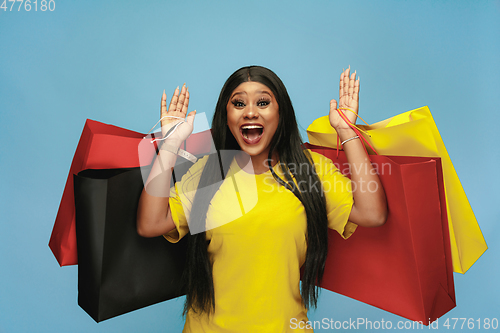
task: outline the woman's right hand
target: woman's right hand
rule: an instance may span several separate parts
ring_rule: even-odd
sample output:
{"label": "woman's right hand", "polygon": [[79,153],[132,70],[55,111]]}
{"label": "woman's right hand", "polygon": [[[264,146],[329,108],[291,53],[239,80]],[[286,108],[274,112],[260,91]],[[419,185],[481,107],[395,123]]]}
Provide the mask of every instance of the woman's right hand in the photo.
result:
{"label": "woman's right hand", "polygon": [[[137,216],[137,230],[138,234],[144,237],[154,237],[162,235],[176,228],[169,207],[169,200],[172,171],[176,164],[176,159],[175,154],[164,150],[156,159],[150,172],[139,201]],[[190,112],[186,117],[189,101],[189,93],[187,88],[184,84],[182,89],[176,88],[168,109],[166,105],[166,95],[163,91],[161,102],[161,117],[170,116],[181,118],[165,118],[161,120],[162,130],[163,137],[173,127],[185,119],[186,121],[181,123],[169,138],[164,141],[170,146],[179,147],[183,141],[187,139],[192,132],[194,119],[196,111]]]}
{"label": "woman's right hand", "polygon": [[[160,117],[171,116],[187,120],[176,128],[174,132],[166,141],[168,141],[176,145],[180,145],[185,140],[189,137],[193,130],[193,125],[196,111],[193,111],[188,114],[186,119],[189,102],[189,91],[185,84],[184,84],[179,92],[179,87],[176,88],[167,111],[166,101],[167,97],[164,90],[162,97],[161,104],[161,112]],[[161,122],[162,134],[164,137],[170,129],[181,121],[181,119],[173,118],[164,118]]]}

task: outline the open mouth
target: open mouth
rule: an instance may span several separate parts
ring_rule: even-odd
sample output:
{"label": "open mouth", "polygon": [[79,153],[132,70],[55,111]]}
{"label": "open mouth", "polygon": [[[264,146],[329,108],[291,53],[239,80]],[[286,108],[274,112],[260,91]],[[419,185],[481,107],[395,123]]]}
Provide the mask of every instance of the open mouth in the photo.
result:
{"label": "open mouth", "polygon": [[259,142],[262,136],[264,131],[264,127],[262,125],[258,124],[254,124],[250,125],[244,125],[240,127],[240,131],[242,136],[244,140],[247,144],[255,144]]}

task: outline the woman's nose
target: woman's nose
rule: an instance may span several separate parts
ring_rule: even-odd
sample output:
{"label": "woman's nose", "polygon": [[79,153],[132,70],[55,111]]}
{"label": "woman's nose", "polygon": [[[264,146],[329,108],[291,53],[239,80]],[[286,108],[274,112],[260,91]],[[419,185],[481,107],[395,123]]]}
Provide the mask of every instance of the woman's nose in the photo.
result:
{"label": "woman's nose", "polygon": [[258,108],[254,105],[249,105],[245,108],[244,117],[250,119],[257,118],[259,117]]}

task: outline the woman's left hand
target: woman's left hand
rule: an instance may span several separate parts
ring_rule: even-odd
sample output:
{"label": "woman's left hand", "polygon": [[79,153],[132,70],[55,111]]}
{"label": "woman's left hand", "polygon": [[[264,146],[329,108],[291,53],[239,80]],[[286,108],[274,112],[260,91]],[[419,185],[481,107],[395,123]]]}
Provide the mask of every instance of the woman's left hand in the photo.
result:
{"label": "woman's left hand", "polygon": [[[360,226],[369,227],[379,226],[385,223],[387,216],[387,204],[384,190],[375,169],[373,167],[370,160],[363,147],[363,143],[359,139],[353,140],[346,139],[356,138],[356,134],[338,113],[336,109],[348,108],[355,112],[347,110],[341,110],[348,120],[355,125],[358,111],[359,91],[359,78],[356,80],[356,72],[350,74],[350,67],[347,70],[343,71],[340,77],[340,97],[338,105],[336,100],[331,100],[329,119],[331,124],[336,130],[338,137],[341,141],[348,140],[346,144],[342,146],[351,170],[351,178],[354,202],[348,220]],[[371,183],[377,184],[375,191],[362,190],[363,184],[369,184]]]}
{"label": "woman's left hand", "polygon": [[[337,112],[337,108],[340,108],[347,118],[352,124],[355,124],[357,118],[359,97],[359,78],[356,80],[356,72],[350,74],[350,67],[343,71],[340,77],[339,98],[339,104],[334,98],[330,102],[330,109],[329,118],[331,126],[337,130],[347,129],[351,128],[348,125]],[[342,110],[342,108],[347,108],[353,111],[346,110]]]}

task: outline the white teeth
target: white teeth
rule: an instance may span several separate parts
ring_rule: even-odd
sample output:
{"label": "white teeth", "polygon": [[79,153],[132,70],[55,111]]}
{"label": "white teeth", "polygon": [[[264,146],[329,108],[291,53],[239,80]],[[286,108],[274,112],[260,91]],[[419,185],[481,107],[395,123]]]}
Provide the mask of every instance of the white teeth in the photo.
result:
{"label": "white teeth", "polygon": [[245,129],[250,129],[263,128],[263,126],[259,125],[247,125],[243,126],[240,128]]}

